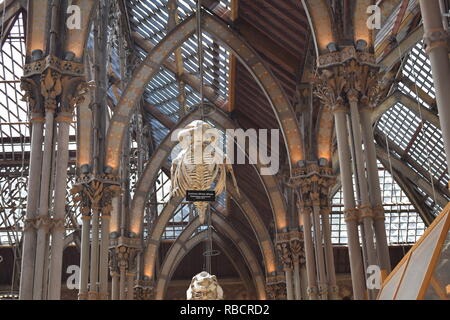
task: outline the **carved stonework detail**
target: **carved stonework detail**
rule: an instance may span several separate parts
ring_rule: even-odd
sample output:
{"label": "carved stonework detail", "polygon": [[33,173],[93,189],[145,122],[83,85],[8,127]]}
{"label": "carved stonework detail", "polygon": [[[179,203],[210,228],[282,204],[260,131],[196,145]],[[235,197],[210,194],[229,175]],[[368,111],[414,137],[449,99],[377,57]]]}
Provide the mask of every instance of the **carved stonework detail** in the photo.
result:
{"label": "carved stonework detail", "polygon": [[103,179],[95,179],[89,180],[82,176],[82,182],[74,185],[70,193],[78,195],[74,197],[74,201],[80,202],[81,210],[84,215],[88,215],[91,209],[93,209],[101,211],[103,215],[110,215],[112,208],[112,199],[120,194],[121,189],[120,186],[115,184],[110,181]]}
{"label": "carved stonework detail", "polygon": [[266,290],[267,298],[270,300],[285,300],[287,299],[286,288],[286,284],[283,282],[278,282],[276,283],[270,283],[266,285]]}
{"label": "carved stonework detail", "polygon": [[347,46],[336,52],[328,53],[329,54],[324,54],[318,57],[317,63],[320,68],[331,67],[336,65],[340,65],[350,60],[354,60],[362,64],[366,64],[367,65],[377,67],[375,55],[367,52],[357,51],[355,47],[351,46]]}
{"label": "carved stonework detail", "polygon": [[140,238],[134,238],[120,237],[118,238],[111,239],[109,257],[110,255],[110,262],[109,266],[111,275],[117,275],[121,272],[125,272],[129,274],[137,274],[137,256],[141,251],[140,242]]}
{"label": "carved stonework detail", "polygon": [[76,76],[82,76],[84,73],[84,64],[71,61],[65,61],[58,58],[54,56],[48,56],[40,60],[29,63],[24,66],[24,77],[30,77],[36,75],[41,75],[44,71],[48,69],[52,69],[57,72],[61,74]]}
{"label": "carved stonework detail", "polygon": [[120,246],[115,248],[115,253],[117,257],[117,261],[119,270],[123,271],[124,270],[130,273],[136,272],[136,263],[137,249],[135,248],[128,247],[122,246]]}
{"label": "carved stonework detail", "polygon": [[280,242],[276,244],[276,248],[278,252],[284,270],[289,270],[293,268],[293,259],[289,242]]}
{"label": "carved stonework detail", "polygon": [[75,108],[85,101],[87,96],[90,92],[91,88],[95,87],[94,82],[87,82],[81,77],[77,77],[65,76],[62,81],[63,83],[63,92],[61,98],[61,111],[64,112],[72,113]]}
{"label": "carved stonework detail", "polygon": [[380,67],[376,65],[375,58],[373,54],[366,52],[359,52],[353,47],[344,47],[341,51],[324,55],[319,57],[318,68],[313,80],[315,89],[314,94],[320,99],[324,106],[330,110],[336,111],[341,110],[346,101],[350,101],[356,99],[360,100],[365,107],[376,107],[382,95],[389,86],[395,75],[391,73],[380,73]]}
{"label": "carved stonework detail", "polygon": [[27,102],[29,105],[30,113],[40,113],[44,110],[40,110],[36,109],[39,108],[41,104],[40,103],[41,98],[39,85],[33,80],[32,79],[22,78],[21,83],[21,89],[24,93],[22,99],[22,101]]}
{"label": "carved stonework detail", "polygon": [[56,110],[58,104],[57,99],[60,96],[62,92],[61,74],[58,72],[51,69],[47,69],[42,75],[41,80],[41,93],[44,98],[44,106],[45,110]]}
{"label": "carved stonework detail", "polygon": [[48,56],[40,60],[29,63],[24,66],[24,75],[21,80],[21,87],[24,92],[23,100],[29,103],[31,113],[42,112],[45,110],[36,110],[39,108],[56,111],[59,104],[62,112],[72,112],[76,104],[80,102],[86,90],[84,70],[84,64],[71,61],[62,60],[54,56]]}
{"label": "carved stonework detail", "polygon": [[138,280],[134,289],[134,300],[154,300],[156,292],[155,291],[154,283],[150,281],[146,280]]}
{"label": "carved stonework detail", "polygon": [[359,221],[359,217],[358,210],[356,209],[347,209],[345,210],[344,211],[344,218],[346,222],[353,221]]}
{"label": "carved stonework detail", "polygon": [[293,259],[294,262],[299,262],[297,263],[304,264],[305,262],[305,257],[304,246],[303,241],[302,241],[299,239],[292,239],[290,243],[291,252]]}
{"label": "carved stonework detail", "polygon": [[428,53],[432,50],[438,47],[448,47],[449,42],[449,33],[443,29],[434,29],[436,30],[431,30],[426,33],[425,33],[423,38],[426,52]]}
{"label": "carved stonework detail", "polygon": [[298,204],[299,208],[314,207],[312,206],[329,207],[329,192],[331,187],[335,184],[336,180],[335,176],[332,173],[332,169],[326,166],[321,166],[314,164],[312,164],[305,168],[299,168],[294,171],[289,183],[298,190]]}
{"label": "carved stonework detail", "polygon": [[373,216],[375,220],[385,220],[385,214],[384,207],[382,206],[379,206],[372,208]]}

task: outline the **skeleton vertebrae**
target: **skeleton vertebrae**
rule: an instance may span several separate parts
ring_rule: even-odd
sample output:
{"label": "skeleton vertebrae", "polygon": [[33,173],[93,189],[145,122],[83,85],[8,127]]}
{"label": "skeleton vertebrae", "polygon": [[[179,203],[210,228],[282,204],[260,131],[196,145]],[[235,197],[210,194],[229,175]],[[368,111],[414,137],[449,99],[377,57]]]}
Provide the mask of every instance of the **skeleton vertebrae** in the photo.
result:
{"label": "skeleton vertebrae", "polygon": [[[228,162],[225,156],[218,146],[220,131],[203,121],[198,120],[192,122],[179,132],[178,137],[182,150],[175,159],[173,159],[171,170],[172,186],[171,192],[172,196],[179,196],[184,197],[188,190],[204,191],[213,188],[217,196],[224,191],[226,184],[226,175],[228,170],[232,176],[233,180],[236,185],[232,167]],[[205,202],[194,202],[201,224],[205,223],[206,217],[206,211],[208,204]]]}

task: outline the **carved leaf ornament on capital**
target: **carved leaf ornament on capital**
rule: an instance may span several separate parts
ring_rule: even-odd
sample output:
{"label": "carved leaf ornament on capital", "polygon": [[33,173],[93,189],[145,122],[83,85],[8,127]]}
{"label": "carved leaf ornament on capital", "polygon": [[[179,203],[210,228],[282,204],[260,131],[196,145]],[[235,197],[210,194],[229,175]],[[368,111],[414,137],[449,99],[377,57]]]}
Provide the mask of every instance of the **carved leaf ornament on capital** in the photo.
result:
{"label": "carved leaf ornament on capital", "polygon": [[314,93],[319,98],[326,108],[337,109],[345,104],[345,98],[349,99],[353,98],[351,95],[357,94],[365,106],[370,107],[376,107],[382,94],[392,80],[393,74],[389,72],[386,74],[380,73],[380,68],[376,64],[374,55],[369,53],[356,51],[354,47],[345,47],[339,52],[326,54],[318,58],[318,68],[314,76],[313,81],[315,88]]}

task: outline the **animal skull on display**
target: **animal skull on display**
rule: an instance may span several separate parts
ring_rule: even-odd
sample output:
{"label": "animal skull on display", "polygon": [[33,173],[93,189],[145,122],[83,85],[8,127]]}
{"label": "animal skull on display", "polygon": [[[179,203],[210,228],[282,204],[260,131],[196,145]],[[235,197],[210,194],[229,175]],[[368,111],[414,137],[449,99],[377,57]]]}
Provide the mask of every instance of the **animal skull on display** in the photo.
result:
{"label": "animal skull on display", "polygon": [[194,277],[193,278],[188,290],[187,291],[187,300],[223,300],[223,290],[218,283],[216,276],[210,274],[204,271]]}
{"label": "animal skull on display", "polygon": [[[185,197],[187,190],[201,191],[214,190],[217,196],[225,190],[227,170],[231,175],[235,186],[237,186],[232,167],[227,160],[221,149],[218,147],[220,131],[203,121],[197,120],[192,122],[179,132],[177,137],[181,147],[180,153],[173,159],[171,169],[171,196]],[[204,224],[206,220],[206,211],[208,206],[208,202],[193,202],[196,208],[199,216],[200,223]]]}

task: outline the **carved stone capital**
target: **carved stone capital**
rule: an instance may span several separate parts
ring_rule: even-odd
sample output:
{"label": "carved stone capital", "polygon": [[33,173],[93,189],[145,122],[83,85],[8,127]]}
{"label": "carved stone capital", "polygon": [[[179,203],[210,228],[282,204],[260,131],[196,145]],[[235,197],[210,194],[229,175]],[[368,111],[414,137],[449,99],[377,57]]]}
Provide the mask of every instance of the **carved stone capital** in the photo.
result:
{"label": "carved stone capital", "polygon": [[68,61],[62,60],[54,56],[48,56],[44,58],[24,65],[24,77],[28,78],[37,75],[41,75],[44,71],[48,69],[52,69],[56,71],[61,74],[75,76],[84,76],[84,64],[72,61]]}
{"label": "carved stone capital", "polygon": [[306,260],[305,259],[304,244],[302,240],[298,239],[291,239],[290,246],[293,259],[293,261],[297,263],[304,264]]}
{"label": "carved stone capital", "polygon": [[36,221],[35,223],[36,229],[44,229],[47,233],[53,226],[53,220],[51,217],[47,216],[40,216],[34,221]]}
{"label": "carved stone capital", "polygon": [[344,210],[344,218],[346,222],[353,221],[357,221],[359,220],[359,216],[358,211],[357,209],[348,209]]}
{"label": "carved stone capital", "polygon": [[286,285],[284,282],[278,282],[276,283],[270,283],[266,284],[266,290],[267,298],[270,300],[287,300]]}
{"label": "carved stone capital", "polygon": [[360,214],[360,219],[370,218],[374,218],[374,213],[371,207],[367,206],[362,206],[359,208]]}
{"label": "carved stone capital", "polygon": [[318,292],[317,292],[319,296],[327,296],[328,294],[328,288],[327,284],[320,284],[319,282],[317,289]]}
{"label": "carved stone capital", "polygon": [[375,220],[385,220],[385,214],[384,207],[382,206],[379,206],[372,208],[373,216]]}
{"label": "carved stone capital", "polygon": [[138,250],[135,248],[123,246],[117,246],[110,253],[115,257],[111,257],[110,261],[111,261],[110,267],[111,273],[116,272],[135,273],[137,265],[136,260]]}
{"label": "carved stone capital", "polygon": [[440,47],[448,47],[449,33],[440,27],[439,29],[432,29],[425,33],[423,38],[426,52],[428,53],[434,49]]}
{"label": "carved stone capital", "polygon": [[134,288],[134,300],[154,300],[155,298],[155,293],[156,295],[155,289],[154,282],[150,280],[138,280]]}
{"label": "carved stone capital", "polygon": [[347,97],[350,103],[358,103],[359,99],[359,93],[356,89],[352,88],[347,91]]}
{"label": "carved stone capital", "polygon": [[330,53],[324,54],[318,57],[317,64],[319,68],[327,68],[341,65],[349,61],[353,60],[361,64],[377,67],[376,60],[374,54],[367,52],[357,51],[354,46],[345,46],[338,51]]}
{"label": "carved stone capital", "polygon": [[40,87],[40,83],[39,83],[32,79],[26,78],[21,78],[21,89],[23,93],[22,101],[27,102],[29,106],[30,113],[36,115],[30,119],[37,118],[37,114],[41,116],[39,118],[43,118],[43,110],[39,108],[41,108],[41,102]]}
{"label": "carved stone capital", "polygon": [[320,166],[315,164],[311,164],[306,168],[302,168],[302,170],[294,171],[290,180],[292,185],[297,189],[298,199],[298,204],[299,208],[315,206],[321,207],[324,206],[328,206],[330,188],[335,184],[336,179],[332,172],[332,169],[326,166]]}
{"label": "carved stone capital", "polygon": [[118,274],[125,272],[129,276],[135,276],[137,271],[137,256],[141,251],[141,247],[140,238],[134,238],[120,237],[118,238],[111,239],[110,249],[109,253],[110,257],[109,262],[110,260],[110,271],[111,275]]}
{"label": "carved stone capital", "polygon": [[58,99],[62,92],[62,88],[61,75],[58,71],[49,68],[42,73],[41,78],[41,94],[44,99],[44,107],[46,111],[56,111],[58,104]]}
{"label": "carved stone capital", "polygon": [[89,179],[83,176],[83,180],[74,185],[71,191],[72,194],[76,194],[73,201],[80,202],[81,210],[83,215],[88,215],[91,210],[100,210],[104,216],[109,216],[112,209],[112,199],[120,194],[121,190],[120,186],[109,181],[95,178]]}
{"label": "carved stone capital", "polygon": [[317,298],[318,294],[318,288],[315,286],[311,286],[313,287],[307,287],[307,294],[310,300],[315,300]]}
{"label": "carved stone capital", "polygon": [[24,232],[25,232],[32,229],[37,229],[36,220],[37,219],[25,219],[24,222]]}
{"label": "carved stone capital", "polygon": [[63,219],[53,219],[53,229],[59,230],[63,230],[64,232],[65,228],[65,220]]}
{"label": "carved stone capital", "polygon": [[315,89],[314,93],[328,109],[334,112],[348,112],[348,109],[344,107],[347,102],[361,101],[363,105],[370,107],[377,106],[380,98],[392,81],[394,76],[390,73],[384,74],[380,73],[380,68],[376,63],[374,55],[367,52],[359,52],[353,47],[345,47],[340,51],[320,56],[318,62],[318,71],[313,81]]}
{"label": "carved stone capital", "polygon": [[276,248],[279,255],[279,257],[283,266],[283,270],[292,270],[293,266],[293,259],[291,250],[290,245],[290,243],[286,241],[287,242],[280,242],[276,244]]}

